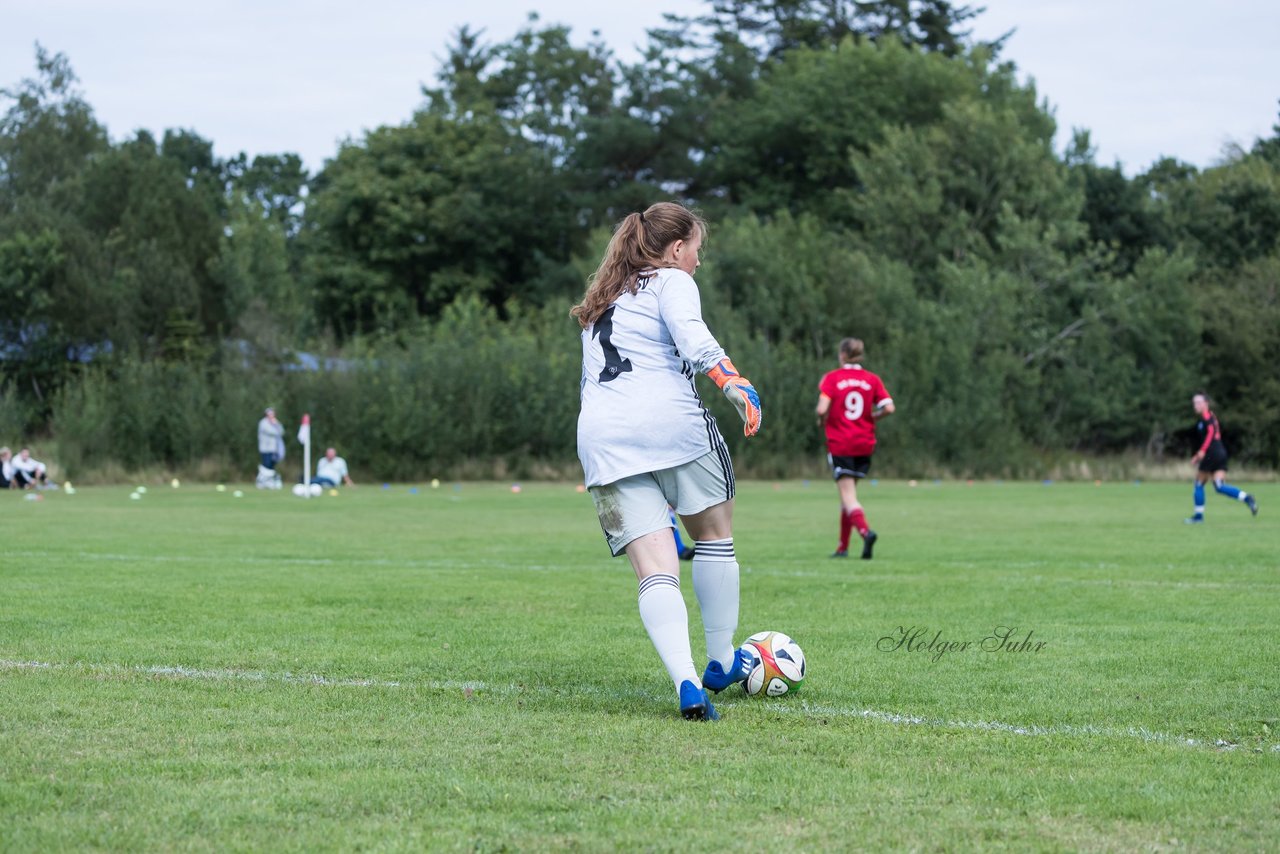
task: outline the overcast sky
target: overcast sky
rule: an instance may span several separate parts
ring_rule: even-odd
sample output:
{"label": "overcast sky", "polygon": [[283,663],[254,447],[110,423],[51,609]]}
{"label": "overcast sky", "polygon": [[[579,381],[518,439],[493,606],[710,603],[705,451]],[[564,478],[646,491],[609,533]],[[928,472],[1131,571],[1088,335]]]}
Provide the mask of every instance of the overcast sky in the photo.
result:
{"label": "overcast sky", "polygon": [[[450,34],[463,24],[485,29],[491,41],[508,38],[537,10],[544,21],[570,25],[580,43],[595,29],[622,58],[634,58],[647,28],[660,24],[663,11],[691,14],[706,7],[700,0],[612,3],[601,0],[476,0],[470,4],[432,0],[342,0],[229,0],[199,3],[176,0],[0,0],[0,89],[33,74],[35,41],[69,56],[90,104],[116,140],[140,129],[189,128],[214,141],[218,155],[295,151],[316,171],[341,141],[378,125],[403,123],[421,102],[420,84],[432,81]],[[1203,166],[1211,165],[1230,142],[1250,146],[1256,137],[1270,135],[1280,104],[1280,0],[990,0],[974,28],[982,39],[1017,28],[1005,51],[1054,108],[1059,122],[1058,148],[1064,147],[1072,127],[1090,128],[1102,162],[1121,161],[1131,175],[1165,154]]]}

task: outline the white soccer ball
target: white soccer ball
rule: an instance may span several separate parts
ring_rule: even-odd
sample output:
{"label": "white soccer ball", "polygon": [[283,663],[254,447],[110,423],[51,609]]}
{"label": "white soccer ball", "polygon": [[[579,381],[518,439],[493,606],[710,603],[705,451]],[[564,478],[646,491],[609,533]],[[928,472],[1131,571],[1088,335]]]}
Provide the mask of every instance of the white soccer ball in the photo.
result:
{"label": "white soccer ball", "polygon": [[139,500],[143,497],[139,492],[135,491],[129,495],[131,500]]}
{"label": "white soccer ball", "polygon": [[311,497],[320,497],[323,493],[323,489],[322,485],[316,483],[312,483],[309,488]]}
{"label": "white soccer ball", "polygon": [[292,490],[293,495],[297,497],[305,497],[308,488],[303,484],[300,483],[293,485]]}
{"label": "white soccer ball", "polygon": [[789,636],[779,632],[766,631],[751,635],[741,648],[753,656],[754,663],[743,685],[747,695],[777,697],[800,689],[806,674],[806,660],[803,651]]}

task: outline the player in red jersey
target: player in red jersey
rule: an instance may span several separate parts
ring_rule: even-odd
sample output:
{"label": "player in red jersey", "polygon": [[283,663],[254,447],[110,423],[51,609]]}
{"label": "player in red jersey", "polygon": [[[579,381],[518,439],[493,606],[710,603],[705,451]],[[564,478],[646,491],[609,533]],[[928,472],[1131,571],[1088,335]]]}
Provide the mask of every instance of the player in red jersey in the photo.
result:
{"label": "player in red jersey", "polygon": [[816,413],[825,430],[829,461],[841,497],[840,541],[832,557],[847,558],[851,530],[856,528],[863,540],[862,559],[870,559],[878,535],[869,528],[857,495],[856,480],[867,476],[876,442],[876,427],[879,419],[894,412],[895,406],[879,376],[863,368],[860,361],[864,353],[864,344],[860,339],[848,338],[841,341],[839,349],[841,367],[824,375],[820,383]]}

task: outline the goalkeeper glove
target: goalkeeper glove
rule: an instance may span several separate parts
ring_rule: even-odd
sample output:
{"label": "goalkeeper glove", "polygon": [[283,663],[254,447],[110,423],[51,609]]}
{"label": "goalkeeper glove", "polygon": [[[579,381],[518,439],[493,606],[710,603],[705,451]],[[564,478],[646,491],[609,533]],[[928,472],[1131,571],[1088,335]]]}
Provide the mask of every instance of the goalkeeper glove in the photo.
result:
{"label": "goalkeeper glove", "polygon": [[762,424],[762,407],[759,395],[751,383],[740,375],[730,360],[726,358],[720,362],[708,372],[708,376],[715,382],[738,411],[744,422],[744,436],[754,436],[760,429]]}

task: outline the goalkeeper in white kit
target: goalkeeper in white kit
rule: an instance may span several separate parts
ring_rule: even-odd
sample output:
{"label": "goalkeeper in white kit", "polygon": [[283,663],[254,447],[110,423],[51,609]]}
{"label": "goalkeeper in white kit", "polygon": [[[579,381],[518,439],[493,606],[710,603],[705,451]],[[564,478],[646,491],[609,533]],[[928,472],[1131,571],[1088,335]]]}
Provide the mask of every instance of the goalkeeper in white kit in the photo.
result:
{"label": "goalkeeper in white kit", "polygon": [[[733,547],[732,518],[735,484],[730,455],[713,417],[702,404],[694,384],[695,373],[708,374],[739,410],[747,437],[760,431],[762,412],[758,392],[734,367],[702,319],[699,291],[693,279],[707,225],[698,215],[677,203],[657,203],[620,221],[582,300],[571,312],[582,326],[583,368],[577,437],[578,453],[612,555],[627,555],[639,581],[639,608],[642,621],[676,688],[682,717],[696,721],[719,719],[705,689],[719,691],[747,677],[753,659],[734,645],[739,606],[739,568]],[[708,664],[700,678],[694,666],[667,505],[675,509],[695,543],[691,574],[705,629]]]}

